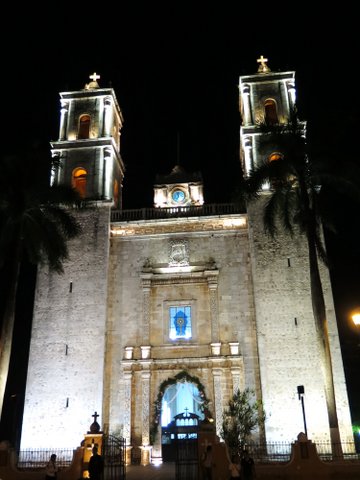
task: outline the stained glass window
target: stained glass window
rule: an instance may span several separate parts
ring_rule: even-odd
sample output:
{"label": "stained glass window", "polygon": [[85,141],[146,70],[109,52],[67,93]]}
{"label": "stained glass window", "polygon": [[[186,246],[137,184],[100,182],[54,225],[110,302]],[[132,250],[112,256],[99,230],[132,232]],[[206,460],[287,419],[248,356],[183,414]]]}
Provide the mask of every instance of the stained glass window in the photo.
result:
{"label": "stained glass window", "polygon": [[192,336],[191,308],[190,306],[173,306],[169,308],[170,320],[170,324],[169,333],[170,339],[180,339],[178,338],[190,339]]}

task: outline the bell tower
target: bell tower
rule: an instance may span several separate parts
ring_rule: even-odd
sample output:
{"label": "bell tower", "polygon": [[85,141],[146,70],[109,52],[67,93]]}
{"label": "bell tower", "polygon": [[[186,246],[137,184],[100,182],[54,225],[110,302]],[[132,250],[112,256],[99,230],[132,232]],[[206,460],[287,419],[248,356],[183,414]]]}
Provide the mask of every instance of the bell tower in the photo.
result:
{"label": "bell tower", "polygon": [[[298,409],[296,392],[299,385],[307,391],[309,436],[330,440],[334,427],[330,424],[325,393],[326,386],[322,372],[322,360],[317,341],[310,284],[309,250],[306,237],[300,232],[292,237],[280,228],[276,238],[270,237],[264,227],[264,207],[271,197],[271,184],[264,184],[262,195],[254,202],[248,202],[247,215],[249,230],[249,246],[252,269],[254,308],[256,312],[256,327],[262,398],[267,415],[265,433],[267,441],[273,441],[277,438],[285,438],[294,427],[294,412]],[[240,157],[244,176],[248,177],[252,170],[266,161],[278,160],[287,153],[275,138],[268,135],[269,127],[291,125],[296,115],[295,71],[271,72],[266,59],[262,55],[257,61],[259,65],[256,74],[239,77],[240,110],[242,119],[240,134]],[[334,377],[336,404],[345,406],[337,409],[340,435],[344,439],[351,438],[351,421],[337,328],[335,309],[331,292],[331,283],[328,270],[323,264],[319,265],[331,341],[331,359]],[[306,136],[306,123],[295,120],[302,130],[302,136]]]}
{"label": "bell tower", "polygon": [[[54,445],[59,437],[64,444],[75,445],[77,435],[73,427],[76,423],[81,424],[76,432],[86,432],[88,428],[87,411],[98,411],[104,416],[103,392],[106,379],[105,368],[107,320],[107,302],[110,279],[110,225],[111,209],[122,209],[121,195],[124,167],[120,152],[120,131],[123,119],[113,88],[99,88],[99,75],[93,74],[90,81],[82,90],[60,93],[61,107],[59,139],[51,143],[52,154],[58,161],[51,182],[57,185],[74,186],[90,208],[74,209],[73,213],[81,226],[80,236],[68,242],[69,258],[64,263],[64,271],[62,275],[49,270],[46,265],[39,267],[34,306],[33,331],[49,332],[45,347],[43,336],[32,335],[29,357],[29,363],[21,445]],[[41,416],[51,408],[51,420],[46,431],[42,427]],[[48,404],[47,389],[52,391],[53,401]]]}
{"label": "bell tower", "polygon": [[60,92],[61,110],[59,139],[51,143],[51,149],[53,157],[57,157],[59,161],[58,166],[52,177],[52,183],[59,185],[66,185],[74,187],[85,200],[110,202],[114,208],[120,209],[122,205],[122,185],[124,174],[124,165],[120,153],[120,133],[123,122],[123,118],[113,88],[100,88],[98,81],[101,77],[95,73],[88,77],[92,80],[80,91]]}
{"label": "bell tower", "polygon": [[267,64],[268,60],[261,55],[257,61],[259,65],[257,74],[240,77],[239,87],[240,101],[240,111],[242,119],[242,124],[240,132],[240,155],[243,172],[246,177],[252,168],[260,163],[264,158],[279,154],[275,146],[269,145],[268,141],[263,134],[261,127],[288,123],[295,110],[296,95],[295,86],[295,71],[281,72],[272,72]]}

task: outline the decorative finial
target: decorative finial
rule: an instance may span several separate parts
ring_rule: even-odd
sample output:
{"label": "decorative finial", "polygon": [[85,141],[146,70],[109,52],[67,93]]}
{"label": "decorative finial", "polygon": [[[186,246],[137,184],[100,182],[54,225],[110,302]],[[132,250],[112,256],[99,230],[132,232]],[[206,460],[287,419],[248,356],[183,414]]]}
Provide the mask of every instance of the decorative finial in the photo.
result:
{"label": "decorative finial", "polygon": [[259,59],[257,59],[258,64],[259,62],[258,72],[261,73],[266,73],[271,71],[269,67],[267,65],[268,59],[263,57],[263,55],[261,55]]}
{"label": "decorative finial", "polygon": [[96,82],[99,78],[100,80],[100,75],[96,74],[96,72],[93,73],[93,74],[89,76],[90,79],[94,82]]}
{"label": "decorative finial", "polygon": [[97,82],[98,79],[100,79],[100,75],[98,75],[95,71],[93,74],[88,77],[93,81],[89,82],[91,83],[85,84],[85,88],[86,90],[95,89],[99,88],[99,86]]}

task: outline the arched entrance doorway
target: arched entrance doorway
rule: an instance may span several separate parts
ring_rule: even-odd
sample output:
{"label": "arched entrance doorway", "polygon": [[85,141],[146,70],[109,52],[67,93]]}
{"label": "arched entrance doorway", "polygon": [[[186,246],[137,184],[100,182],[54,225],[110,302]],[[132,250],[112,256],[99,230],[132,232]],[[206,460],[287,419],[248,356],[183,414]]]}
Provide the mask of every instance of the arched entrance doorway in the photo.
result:
{"label": "arched entrance doorway", "polygon": [[[161,393],[161,416],[160,414],[162,454],[163,461],[175,461],[176,453],[176,441],[181,440],[197,441],[198,423],[205,418],[204,412],[207,407],[208,402],[205,396],[202,386],[196,377],[192,377],[184,372],[166,382]],[[179,430],[179,418],[183,418],[184,428]]]}

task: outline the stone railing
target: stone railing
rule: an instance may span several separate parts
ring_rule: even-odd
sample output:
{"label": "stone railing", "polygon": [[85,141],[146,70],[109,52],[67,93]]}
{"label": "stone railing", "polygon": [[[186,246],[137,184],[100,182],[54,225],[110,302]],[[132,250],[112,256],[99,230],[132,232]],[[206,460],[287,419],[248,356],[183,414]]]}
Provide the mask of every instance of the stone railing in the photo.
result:
{"label": "stone railing", "polygon": [[111,213],[111,222],[117,222],[160,219],[184,217],[224,215],[231,215],[244,213],[244,209],[240,205],[232,203],[226,204],[209,204],[201,206],[184,206],[164,208],[148,208],[128,210],[113,210]]}

